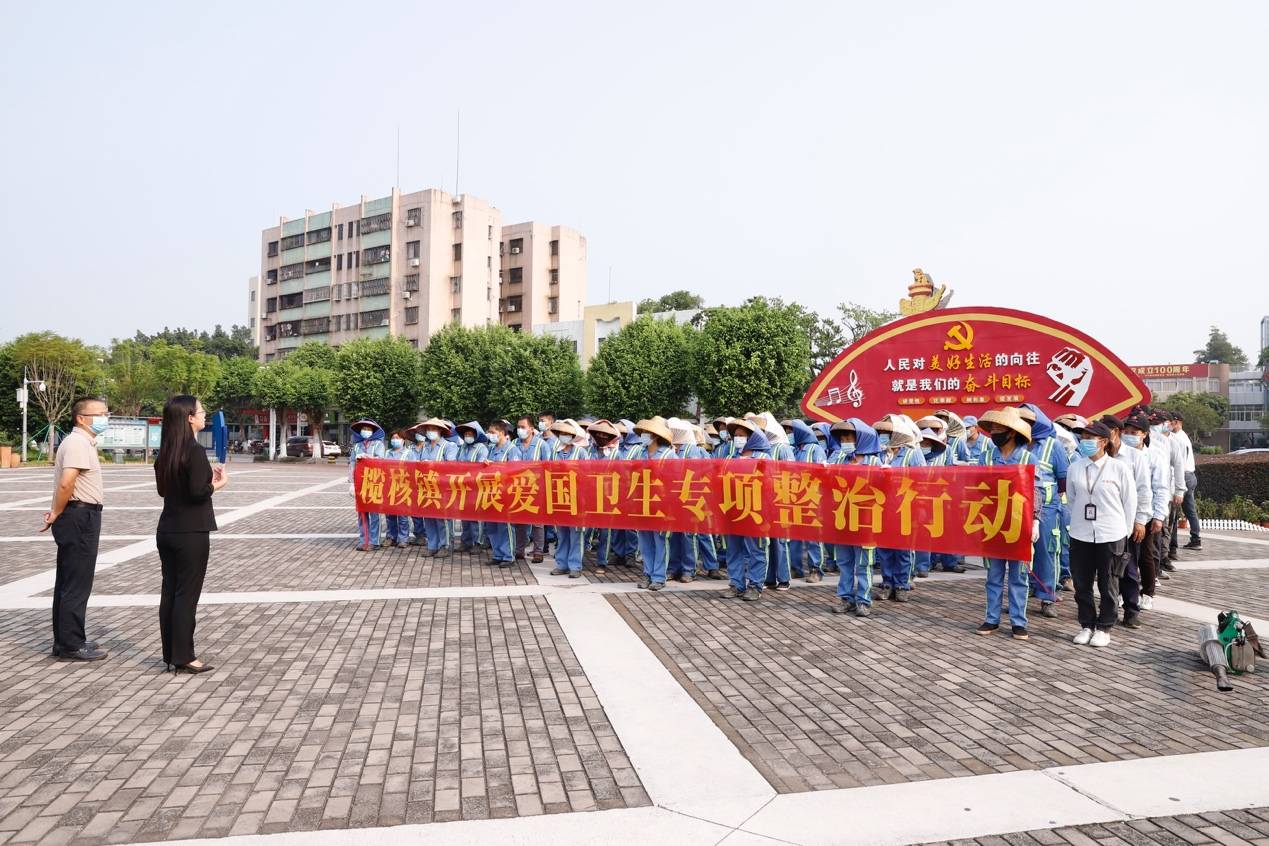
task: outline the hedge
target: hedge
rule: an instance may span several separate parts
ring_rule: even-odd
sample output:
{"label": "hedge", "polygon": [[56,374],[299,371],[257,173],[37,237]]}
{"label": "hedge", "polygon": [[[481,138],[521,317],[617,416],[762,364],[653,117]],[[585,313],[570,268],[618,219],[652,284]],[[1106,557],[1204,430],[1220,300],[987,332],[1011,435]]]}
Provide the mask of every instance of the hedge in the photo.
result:
{"label": "hedge", "polygon": [[1269,500],[1269,453],[1247,453],[1241,455],[1199,456],[1196,461],[1198,485],[1197,492],[1200,497],[1218,501],[1230,501],[1236,496],[1241,496],[1258,503]]}

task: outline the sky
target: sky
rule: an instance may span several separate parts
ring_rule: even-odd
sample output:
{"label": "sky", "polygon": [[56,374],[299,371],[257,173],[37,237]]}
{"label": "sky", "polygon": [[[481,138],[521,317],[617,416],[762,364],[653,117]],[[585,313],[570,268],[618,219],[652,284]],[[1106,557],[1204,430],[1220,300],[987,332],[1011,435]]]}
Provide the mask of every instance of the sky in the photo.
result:
{"label": "sky", "polygon": [[1,338],[48,329],[98,343],[167,327],[246,323],[247,278],[258,273],[260,230],[288,217],[389,194],[391,187],[456,189],[456,116],[462,112],[458,188],[498,205],[507,223],[533,219],[573,226],[589,239],[589,303],[650,297],[681,288],[702,294],[710,305],[736,304],[755,294],[782,296],[828,315],[846,300],[893,310],[918,266],[955,290],[954,305],[999,305],[1037,312],[1087,331],[1131,364],[1186,362],[1215,324],[1254,360],[1261,316],[1269,313],[1269,96],[1269,5],[1261,2],[683,3],[7,3],[0,12],[0,172]]}

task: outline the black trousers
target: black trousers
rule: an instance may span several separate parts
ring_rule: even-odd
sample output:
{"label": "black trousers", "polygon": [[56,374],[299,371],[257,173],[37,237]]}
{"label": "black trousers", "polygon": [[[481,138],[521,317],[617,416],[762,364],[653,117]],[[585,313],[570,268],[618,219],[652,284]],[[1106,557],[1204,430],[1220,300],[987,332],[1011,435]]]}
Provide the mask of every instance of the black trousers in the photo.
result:
{"label": "black trousers", "polygon": [[83,648],[86,640],[85,628],[86,608],[93,584],[100,537],[101,511],[84,508],[67,508],[52,525],[51,531],[58,547],[56,573],[52,609],[52,617],[55,648],[62,651],[76,651]]}
{"label": "black trousers", "polygon": [[208,563],[210,534],[206,532],[160,533],[155,537],[161,561],[162,583],[159,611],[163,658],[165,663],[183,665],[196,659],[193,640],[196,623],[196,613]]}
{"label": "black trousers", "polygon": [[[1112,574],[1116,557],[1115,548],[1122,550],[1124,541],[1113,543],[1091,543],[1070,538],[1070,564],[1076,599],[1078,619],[1081,628],[1109,630],[1117,623],[1117,598],[1118,579]],[[1100,599],[1100,605],[1096,604],[1093,591],[1095,585]]]}

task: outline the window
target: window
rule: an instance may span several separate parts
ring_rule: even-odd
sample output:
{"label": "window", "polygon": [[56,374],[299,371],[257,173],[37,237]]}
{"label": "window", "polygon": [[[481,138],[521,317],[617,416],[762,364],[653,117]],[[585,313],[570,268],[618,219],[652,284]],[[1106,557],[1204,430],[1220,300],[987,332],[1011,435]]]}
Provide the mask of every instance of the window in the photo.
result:
{"label": "window", "polygon": [[303,335],[324,334],[330,332],[331,317],[320,317],[318,318],[311,318],[303,320],[301,326],[301,332]]}
{"label": "window", "polygon": [[403,290],[407,292],[419,292],[419,274],[409,274],[405,276]]}
{"label": "window", "polygon": [[456,211],[452,213],[452,226],[457,229],[462,228],[463,220],[463,215],[462,211]]}
{"label": "window", "polygon": [[453,254],[453,261],[458,262],[462,260],[462,243],[455,243],[452,248]]}
{"label": "window", "polygon": [[342,241],[344,238],[344,224],[342,223],[338,225],[338,233],[337,238]]}
{"label": "window", "polygon": [[303,302],[308,303],[326,301],[330,300],[331,286],[322,286],[316,288],[308,289],[303,292]]}
{"label": "window", "polygon": [[554,257],[559,255],[559,243],[558,239],[550,240],[550,255]]}
{"label": "window", "polygon": [[267,254],[268,257],[276,257],[279,253],[279,242],[275,240],[268,243]]}
{"label": "window", "polygon": [[329,226],[324,228],[306,232],[306,244],[312,244],[323,243],[331,240],[331,230]]}
{"label": "window", "polygon": [[249,319],[249,328],[254,330],[256,323],[256,318],[252,315]]}
{"label": "window", "polygon": [[422,216],[422,209],[417,207],[411,209],[407,209],[406,218],[407,226],[416,226],[421,224]]}
{"label": "window", "polygon": [[304,246],[305,238],[305,234],[297,234],[299,235],[290,236],[282,239],[281,246],[284,251]]}
{"label": "window", "polygon": [[358,234],[367,234],[391,228],[392,222],[392,217],[390,212],[363,218],[359,222]]}
{"label": "window", "polygon": [[513,284],[523,282],[523,268],[517,267],[509,268],[509,282]]}
{"label": "window", "polygon": [[296,320],[279,323],[277,329],[277,334],[278,338],[296,337],[301,334],[301,321]]}
{"label": "window", "polygon": [[518,312],[522,310],[522,296],[507,297],[507,311],[512,312]]}
{"label": "window", "polygon": [[408,325],[413,325],[418,323],[418,319],[419,307],[407,307],[405,310],[405,323]]}
{"label": "window", "polygon": [[548,300],[548,314],[558,314],[558,297],[550,297]]}
{"label": "window", "polygon": [[250,292],[250,302],[255,302],[257,293],[253,288]]}
{"label": "window", "polygon": [[338,271],[343,269],[344,261],[344,256],[343,252],[336,255],[336,270]]}
{"label": "window", "polygon": [[297,292],[292,294],[285,294],[279,297],[279,308],[284,310],[301,306],[303,302],[303,292]]}
{"label": "window", "polygon": [[389,325],[390,317],[390,309],[381,309],[379,310],[361,312],[359,316],[359,322],[360,328],[375,328]]}
{"label": "window", "polygon": [[550,283],[559,283],[559,269],[551,269],[550,272]]}
{"label": "window", "polygon": [[266,284],[272,285],[277,283],[278,279],[278,269],[271,269],[266,272]]}
{"label": "window", "polygon": [[[272,341],[276,340],[277,335],[275,326],[272,325],[264,327],[264,340],[268,341]],[[266,355],[266,360],[271,359],[272,355],[271,353]]]}
{"label": "window", "polygon": [[316,259],[305,262],[305,273],[309,274],[322,272],[330,270],[330,257]]}
{"label": "window", "polygon": [[360,252],[355,252],[351,254],[354,266],[359,267],[360,263]]}
{"label": "window", "polygon": [[492,224],[488,225],[487,236],[489,240],[493,240],[493,228]]}
{"label": "window", "polygon": [[461,293],[462,289],[462,276],[450,277],[450,287],[452,293]]}
{"label": "window", "polygon": [[511,239],[509,243],[510,250],[513,254],[517,254],[523,251],[523,245],[524,239],[522,238]]}
{"label": "window", "polygon": [[417,259],[421,257],[421,241],[412,241],[406,243],[406,259]]}
{"label": "window", "polygon": [[279,271],[279,279],[283,281],[304,276],[304,266],[302,262],[283,266]]}
{"label": "window", "polygon": [[360,284],[360,295],[364,297],[380,295],[389,293],[390,287],[390,280],[387,278],[379,278],[365,281]]}
{"label": "window", "polygon": [[361,233],[361,225],[360,220],[355,220],[350,225],[350,232],[355,228],[355,233],[359,236]]}
{"label": "window", "polygon": [[277,297],[271,297],[266,300],[266,314],[270,314],[277,311]]}
{"label": "window", "polygon": [[522,324],[518,323],[511,324],[507,324],[509,329],[514,332],[521,332],[522,328]]}
{"label": "window", "polygon": [[361,251],[362,258],[369,264],[376,264],[389,262],[391,257],[391,251],[390,246],[382,246],[369,248]]}
{"label": "window", "polygon": [[451,310],[451,320],[456,323],[461,321],[461,308],[455,308]]}

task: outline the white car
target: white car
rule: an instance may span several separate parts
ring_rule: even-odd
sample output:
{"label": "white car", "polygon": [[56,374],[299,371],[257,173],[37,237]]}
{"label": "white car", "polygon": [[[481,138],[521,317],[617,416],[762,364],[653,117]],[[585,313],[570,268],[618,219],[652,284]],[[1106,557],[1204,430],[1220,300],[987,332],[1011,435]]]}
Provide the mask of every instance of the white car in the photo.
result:
{"label": "white car", "polygon": [[329,456],[338,457],[342,455],[342,451],[340,447],[337,443],[329,441],[322,441],[322,450],[323,456]]}

